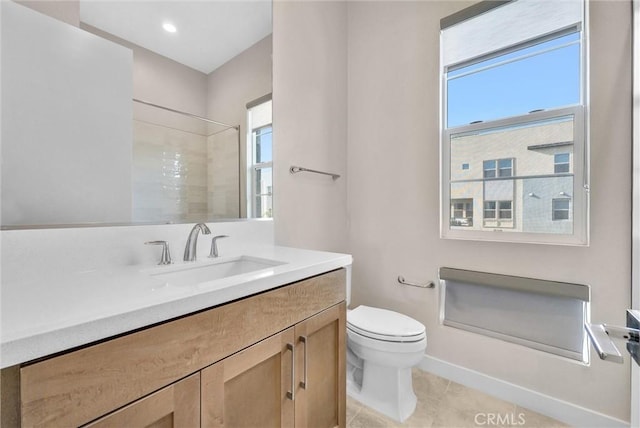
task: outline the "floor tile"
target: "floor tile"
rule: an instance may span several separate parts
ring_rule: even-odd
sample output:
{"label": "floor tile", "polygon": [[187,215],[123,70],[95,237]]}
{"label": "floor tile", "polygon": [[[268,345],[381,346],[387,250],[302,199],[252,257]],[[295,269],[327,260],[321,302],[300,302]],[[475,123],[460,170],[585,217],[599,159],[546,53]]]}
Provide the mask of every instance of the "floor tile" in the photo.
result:
{"label": "floor tile", "polygon": [[347,396],[346,422],[348,426],[353,419],[362,408],[363,406],[358,401],[353,399]]}
{"label": "floor tile", "polygon": [[410,428],[501,428],[505,427],[562,428],[569,426],[556,420],[484,393],[415,368],[413,374],[413,385],[418,401],[415,411],[407,421],[400,423],[389,418],[351,398],[347,399],[347,428],[395,428],[399,427]]}
{"label": "floor tile", "polygon": [[355,416],[347,426],[349,428],[380,428],[393,427],[395,422],[389,419],[370,409],[363,407]]}

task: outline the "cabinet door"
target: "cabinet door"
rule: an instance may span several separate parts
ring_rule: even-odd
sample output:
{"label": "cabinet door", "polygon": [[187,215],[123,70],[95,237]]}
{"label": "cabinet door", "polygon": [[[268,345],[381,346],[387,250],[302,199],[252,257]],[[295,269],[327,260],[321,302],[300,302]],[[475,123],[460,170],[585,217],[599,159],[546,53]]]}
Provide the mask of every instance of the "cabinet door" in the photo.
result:
{"label": "cabinet door", "polygon": [[186,378],[145,397],[86,426],[91,428],[124,427],[132,428],[137,427],[162,428],[183,428],[198,427],[200,423],[200,374],[197,373]]}
{"label": "cabinet door", "polygon": [[202,371],[201,402],[202,427],[292,427],[294,422],[294,393],[293,387],[294,339],[293,328],[289,328],[209,367]]}
{"label": "cabinet door", "polygon": [[346,426],[346,304],[343,302],[313,316],[295,326],[296,348],[296,377],[299,381],[295,404],[295,416],[297,428],[305,427],[322,428]]}

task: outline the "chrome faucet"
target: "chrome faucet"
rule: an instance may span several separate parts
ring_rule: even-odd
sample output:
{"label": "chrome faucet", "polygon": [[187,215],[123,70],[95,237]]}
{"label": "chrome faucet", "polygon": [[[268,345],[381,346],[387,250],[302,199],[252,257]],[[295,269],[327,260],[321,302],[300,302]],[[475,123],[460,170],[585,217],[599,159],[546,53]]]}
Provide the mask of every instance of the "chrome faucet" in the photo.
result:
{"label": "chrome faucet", "polygon": [[197,223],[192,229],[189,235],[185,248],[184,257],[184,261],[195,261],[197,255],[196,253],[198,233],[201,232],[204,234],[210,234],[211,232],[207,225],[203,223]]}
{"label": "chrome faucet", "polygon": [[226,238],[229,236],[227,235],[219,235],[212,238],[210,253],[208,257],[211,258],[215,258],[219,257],[219,253],[217,245],[217,240],[222,238]]}

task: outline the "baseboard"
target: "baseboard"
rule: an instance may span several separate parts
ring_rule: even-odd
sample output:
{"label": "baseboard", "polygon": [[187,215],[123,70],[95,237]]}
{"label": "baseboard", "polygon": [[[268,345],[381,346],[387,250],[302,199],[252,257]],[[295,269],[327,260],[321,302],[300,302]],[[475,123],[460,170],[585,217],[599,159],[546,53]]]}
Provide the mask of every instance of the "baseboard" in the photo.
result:
{"label": "baseboard", "polygon": [[552,397],[454,364],[426,355],[418,367],[423,370],[466,386],[476,389],[500,399],[508,401],[542,414],[575,427],[588,428],[602,428],[607,427],[616,428],[629,427],[629,423]]}

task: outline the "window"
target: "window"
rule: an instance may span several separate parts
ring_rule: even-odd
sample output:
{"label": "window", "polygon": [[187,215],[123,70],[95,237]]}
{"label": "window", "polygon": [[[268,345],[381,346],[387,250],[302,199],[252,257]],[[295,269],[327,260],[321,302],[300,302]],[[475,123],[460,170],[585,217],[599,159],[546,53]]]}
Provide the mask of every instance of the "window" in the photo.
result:
{"label": "window", "polygon": [[498,218],[501,219],[512,219],[512,201],[499,201],[498,206]]}
{"label": "window", "polygon": [[495,219],[497,210],[496,211],[497,206],[497,202],[495,201],[485,201],[484,204],[484,218],[487,219]]}
{"label": "window", "polygon": [[484,219],[491,219],[512,220],[512,201],[484,201]]}
{"label": "window", "polygon": [[[552,2],[541,0],[520,0],[509,2],[482,2],[460,13],[441,20],[442,158],[442,237],[450,238],[579,244],[587,244],[588,172],[586,168],[585,72],[586,58],[583,0]],[[465,199],[473,200],[483,211],[483,221],[464,228],[458,227],[456,204]],[[560,195],[571,194],[571,204],[556,197]],[[503,230],[510,233],[495,234]]]}
{"label": "window", "polygon": [[554,174],[566,173],[570,172],[570,155],[571,154],[567,153],[554,154]]}
{"label": "window", "polygon": [[469,170],[469,164],[467,163],[463,163],[461,168],[463,169],[461,170]]}
{"label": "window", "polygon": [[450,221],[452,226],[458,226],[469,227],[473,226],[473,199],[462,199],[460,200],[452,200],[451,207],[451,217]]}
{"label": "window", "polygon": [[513,176],[513,159],[501,159],[499,160],[491,160],[483,162],[484,178],[509,177]]}
{"label": "window", "polygon": [[497,175],[497,164],[495,160],[491,160],[489,161],[484,161],[483,164],[483,174],[484,178],[495,178]]}
{"label": "window", "polygon": [[272,199],[273,190],[272,179],[272,172],[273,168],[272,155],[273,142],[272,137],[272,103],[269,95],[266,100],[260,99],[247,105],[248,111],[248,125],[249,133],[247,137],[247,162],[248,166],[247,177],[247,192],[248,196],[247,205],[247,211],[250,217],[257,218],[273,218]]}
{"label": "window", "polygon": [[552,199],[552,221],[563,220],[569,220],[570,206],[570,199],[566,198]]}

